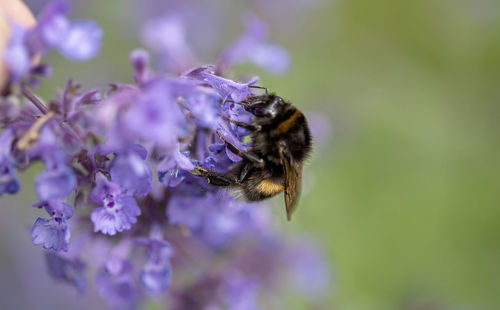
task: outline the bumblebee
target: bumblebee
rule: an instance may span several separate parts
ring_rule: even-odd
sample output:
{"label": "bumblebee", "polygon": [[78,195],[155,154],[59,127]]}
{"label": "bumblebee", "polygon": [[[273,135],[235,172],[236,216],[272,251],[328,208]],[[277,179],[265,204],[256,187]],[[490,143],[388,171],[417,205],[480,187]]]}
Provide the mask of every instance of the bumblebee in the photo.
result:
{"label": "bumblebee", "polygon": [[244,101],[236,103],[242,105],[244,109],[254,115],[251,123],[240,122],[232,119],[226,120],[248,130],[250,138],[250,146],[247,151],[242,150],[226,140],[220,132],[216,132],[219,137],[227,146],[229,150],[240,156],[243,160],[231,167],[227,173],[222,174],[197,166],[190,172],[195,175],[205,177],[209,183],[216,186],[229,187],[240,196],[249,201],[260,201],[284,192],[287,216],[288,221],[297,205],[301,190],[302,168],[305,160],[312,150],[312,139],[306,118],[300,110],[276,94],[266,92],[265,94],[248,97]]}

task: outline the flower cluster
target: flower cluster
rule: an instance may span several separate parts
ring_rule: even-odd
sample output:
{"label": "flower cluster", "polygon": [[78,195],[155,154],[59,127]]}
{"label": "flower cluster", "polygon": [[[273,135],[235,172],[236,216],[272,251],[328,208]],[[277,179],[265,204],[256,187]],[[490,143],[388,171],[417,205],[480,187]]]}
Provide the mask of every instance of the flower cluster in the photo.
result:
{"label": "flower cluster", "polygon": [[[236,103],[253,94],[251,87],[259,78],[237,81],[220,76],[236,63],[252,62],[275,71],[283,71],[290,61],[284,49],[268,42],[264,24],[256,19],[252,21],[244,35],[224,52],[216,65],[193,67],[196,60],[183,35],[184,31],[181,21],[167,16],[146,25],[142,34],[143,40],[161,59],[158,72],[150,67],[149,53],[144,50],[136,50],[131,53],[135,84],[112,83],[108,91],[93,89],[85,92],[70,79],[57,97],[46,104],[29,90],[35,75],[43,65],[33,65],[32,57],[53,47],[70,59],[83,60],[95,56],[99,48],[103,31],[93,22],[72,23],[64,15],[68,7],[58,2],[49,5],[42,13],[34,29],[21,29],[13,34],[6,59],[11,72],[11,81],[1,101],[0,119],[4,130],[0,135],[0,194],[14,194],[21,188],[17,172],[40,160],[46,168],[36,178],[36,190],[39,200],[34,206],[45,211],[46,215],[35,220],[31,233],[33,243],[46,249],[47,263],[51,276],[84,292],[93,269],[97,291],[111,309],[132,309],[140,305],[149,294],[165,293],[171,309],[260,309],[258,295],[275,287],[285,265],[291,270],[307,268],[314,274],[324,275],[313,247],[306,249],[311,254],[301,262],[301,256],[289,257],[297,247],[280,237],[265,206],[240,201],[188,172],[196,165],[222,172],[242,158],[232,153],[215,133],[216,129],[227,139],[244,149],[244,130],[227,123],[226,117],[247,122],[252,116]],[[326,289],[326,280],[319,283],[316,292]]]}

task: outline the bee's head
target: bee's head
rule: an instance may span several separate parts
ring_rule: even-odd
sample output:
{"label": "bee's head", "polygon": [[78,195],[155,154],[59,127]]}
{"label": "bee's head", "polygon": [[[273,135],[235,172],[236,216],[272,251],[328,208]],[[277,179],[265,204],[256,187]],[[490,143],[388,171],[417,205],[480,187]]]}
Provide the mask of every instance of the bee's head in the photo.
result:
{"label": "bee's head", "polygon": [[284,100],[280,97],[274,94],[266,94],[264,95],[254,96],[246,99],[246,104],[244,104],[244,108],[251,113],[260,118],[266,118],[273,119],[277,116],[283,113],[289,104]]}

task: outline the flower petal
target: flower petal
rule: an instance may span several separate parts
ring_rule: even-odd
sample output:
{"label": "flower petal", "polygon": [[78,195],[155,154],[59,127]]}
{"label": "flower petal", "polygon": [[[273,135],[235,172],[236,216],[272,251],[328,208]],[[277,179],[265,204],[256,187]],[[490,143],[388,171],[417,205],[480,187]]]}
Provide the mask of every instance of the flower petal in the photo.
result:
{"label": "flower petal", "polygon": [[59,48],[62,54],[67,58],[71,60],[80,61],[88,60],[96,56],[100,50],[103,33],[102,29],[98,25],[95,21],[82,21],[80,22],[76,22],[72,24],[63,41],[59,44]]}
{"label": "flower petal", "polygon": [[42,245],[46,249],[51,249],[57,251],[63,250],[66,251],[68,247],[69,239],[70,241],[70,233],[69,226],[65,220],[58,222],[53,219],[50,220],[42,218],[38,218],[35,222],[33,226],[31,231],[31,235],[33,240],[33,244],[38,245]]}

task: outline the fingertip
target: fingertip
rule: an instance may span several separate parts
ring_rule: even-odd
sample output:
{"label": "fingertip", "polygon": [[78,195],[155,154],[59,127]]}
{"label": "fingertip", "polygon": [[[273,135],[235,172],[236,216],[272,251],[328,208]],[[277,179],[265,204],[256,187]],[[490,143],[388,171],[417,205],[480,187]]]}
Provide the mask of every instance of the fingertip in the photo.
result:
{"label": "fingertip", "polygon": [[34,16],[29,8],[22,1],[18,0],[2,0],[0,3],[0,8],[3,9],[4,13],[7,17],[9,19],[14,22],[27,27],[31,27],[35,25],[36,21]]}

